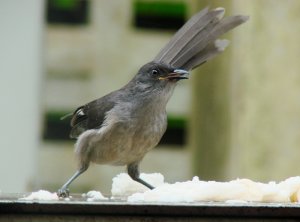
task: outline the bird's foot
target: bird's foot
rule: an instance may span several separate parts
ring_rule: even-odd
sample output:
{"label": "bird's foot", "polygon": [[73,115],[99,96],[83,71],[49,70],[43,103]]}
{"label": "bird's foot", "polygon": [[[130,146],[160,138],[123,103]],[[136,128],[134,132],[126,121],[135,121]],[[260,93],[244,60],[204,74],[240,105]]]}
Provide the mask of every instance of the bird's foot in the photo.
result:
{"label": "bird's foot", "polygon": [[63,188],[59,189],[57,193],[58,197],[66,198],[69,197],[69,189],[67,188]]}

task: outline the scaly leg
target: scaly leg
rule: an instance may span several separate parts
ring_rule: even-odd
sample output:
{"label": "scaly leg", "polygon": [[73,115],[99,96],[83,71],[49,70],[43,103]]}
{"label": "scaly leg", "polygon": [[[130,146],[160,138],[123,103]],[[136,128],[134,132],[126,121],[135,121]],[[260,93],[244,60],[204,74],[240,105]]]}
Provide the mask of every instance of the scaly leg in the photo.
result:
{"label": "scaly leg", "polygon": [[142,184],[150,189],[154,189],[154,187],[146,182],[140,178],[140,173],[138,168],[138,164],[140,163],[133,163],[128,165],[127,166],[127,170],[130,177],[134,180]]}
{"label": "scaly leg", "polygon": [[79,176],[88,169],[88,166],[85,166],[81,168],[77,171],[76,172],[58,191],[57,194],[59,197],[68,197],[69,195],[69,190],[68,188],[71,183]]}

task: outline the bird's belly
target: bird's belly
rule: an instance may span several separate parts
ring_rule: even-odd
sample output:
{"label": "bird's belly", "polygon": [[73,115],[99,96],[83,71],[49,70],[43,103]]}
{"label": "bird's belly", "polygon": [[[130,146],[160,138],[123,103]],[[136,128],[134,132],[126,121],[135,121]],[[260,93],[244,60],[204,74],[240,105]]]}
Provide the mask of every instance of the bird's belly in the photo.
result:
{"label": "bird's belly", "polygon": [[157,145],[165,131],[166,127],[166,116],[164,115],[151,119],[150,121],[139,124],[134,121],[129,122],[118,122],[110,131],[106,132],[103,136],[101,140],[93,149],[91,157],[91,161],[95,163],[101,164],[124,165],[138,161],[142,160],[142,159],[146,153]]}

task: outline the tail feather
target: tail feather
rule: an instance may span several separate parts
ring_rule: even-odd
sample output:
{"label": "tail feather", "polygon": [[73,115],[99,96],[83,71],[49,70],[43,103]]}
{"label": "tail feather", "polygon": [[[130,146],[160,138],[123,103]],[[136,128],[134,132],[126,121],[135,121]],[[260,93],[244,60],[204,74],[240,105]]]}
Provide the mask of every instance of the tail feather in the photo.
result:
{"label": "tail feather", "polygon": [[208,11],[209,10],[207,6],[206,8],[202,10],[191,18],[190,19],[185,25],[180,28],[167,44],[158,54],[155,58],[154,60],[157,61],[161,61],[163,58],[165,62],[166,61],[167,61],[168,56],[171,54],[171,50],[177,46],[178,45],[179,45],[178,41],[183,39],[183,38],[189,30],[193,28],[193,27]]}
{"label": "tail feather", "polygon": [[174,57],[173,54],[178,54],[184,49],[185,45],[192,41],[196,34],[206,27],[216,16],[222,14],[220,13],[224,13],[221,10],[217,11],[209,11],[208,7],[207,7],[195,15],[181,28],[176,33],[169,42],[159,53],[155,58],[154,60],[157,61],[163,61],[169,64]]}
{"label": "tail feather", "polygon": [[229,41],[225,39],[221,40],[217,39],[214,43],[209,45],[204,49],[202,50],[190,59],[181,67],[186,70],[191,70],[201,65],[207,61],[214,57],[220,53],[224,51],[224,49],[228,46],[229,42]]}
{"label": "tail feather", "polygon": [[218,37],[248,20],[248,16],[234,16],[223,18],[224,13],[224,9],[220,8],[210,11],[206,8],[195,15],[178,31],[170,41],[159,53],[155,58],[154,61],[171,65],[177,67],[184,68],[188,70],[192,69],[217,55],[222,51],[220,47],[215,44]]}

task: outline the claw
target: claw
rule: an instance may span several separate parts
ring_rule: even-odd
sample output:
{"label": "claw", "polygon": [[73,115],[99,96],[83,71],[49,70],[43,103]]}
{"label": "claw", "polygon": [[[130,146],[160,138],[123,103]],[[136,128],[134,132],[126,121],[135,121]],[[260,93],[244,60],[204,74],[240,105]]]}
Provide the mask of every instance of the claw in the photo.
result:
{"label": "claw", "polygon": [[60,197],[65,198],[69,197],[69,189],[64,189],[62,188],[58,190],[57,195]]}

